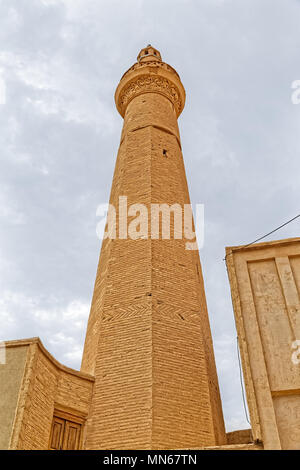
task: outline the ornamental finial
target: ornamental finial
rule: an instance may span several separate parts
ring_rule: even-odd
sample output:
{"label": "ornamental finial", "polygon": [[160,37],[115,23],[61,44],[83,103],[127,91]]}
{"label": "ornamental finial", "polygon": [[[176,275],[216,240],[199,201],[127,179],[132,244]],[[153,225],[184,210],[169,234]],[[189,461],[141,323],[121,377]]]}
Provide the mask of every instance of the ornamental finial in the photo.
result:
{"label": "ornamental finial", "polygon": [[137,57],[137,61],[139,62],[143,62],[156,60],[161,62],[162,61],[160,52],[152,46],[150,45],[152,44],[148,44],[147,47],[143,48],[140,52]]}

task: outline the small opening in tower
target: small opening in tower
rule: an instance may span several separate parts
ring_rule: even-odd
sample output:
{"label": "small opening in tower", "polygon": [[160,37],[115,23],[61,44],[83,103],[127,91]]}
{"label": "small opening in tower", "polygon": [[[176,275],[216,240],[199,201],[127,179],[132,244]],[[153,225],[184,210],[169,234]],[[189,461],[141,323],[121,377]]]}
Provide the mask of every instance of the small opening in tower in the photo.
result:
{"label": "small opening in tower", "polygon": [[167,151],[166,149],[163,149],[163,154],[166,158],[168,156]]}
{"label": "small opening in tower", "polygon": [[145,53],[146,56],[148,54],[148,50],[146,50]]}

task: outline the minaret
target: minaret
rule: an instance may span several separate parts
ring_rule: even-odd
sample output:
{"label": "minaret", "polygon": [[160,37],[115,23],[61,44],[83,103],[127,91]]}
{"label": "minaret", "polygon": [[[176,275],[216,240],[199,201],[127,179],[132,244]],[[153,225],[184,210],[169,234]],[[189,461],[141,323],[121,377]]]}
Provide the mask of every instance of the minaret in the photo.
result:
{"label": "minaret", "polygon": [[[140,51],[136,62],[122,77],[115,94],[116,106],[124,122],[111,191],[110,202],[116,209],[117,230],[115,238],[111,235],[103,240],[86,337],[81,370],[95,375],[95,384],[90,413],[86,428],[85,448],[90,449],[172,449],[219,445],[225,442],[224,425],[203,281],[198,251],[185,249],[187,240],[174,234],[174,222],[172,218],[170,239],[164,239],[159,231],[159,237],[150,235],[152,218],[148,215],[148,231],[141,238],[128,236],[130,222],[138,215],[136,203],[142,205],[150,212],[153,204],[183,205],[190,204],[177,119],[185,105],[185,91],[176,70],[162,61],[159,51],[150,45]],[[128,221],[125,216],[125,203],[128,209]]]}

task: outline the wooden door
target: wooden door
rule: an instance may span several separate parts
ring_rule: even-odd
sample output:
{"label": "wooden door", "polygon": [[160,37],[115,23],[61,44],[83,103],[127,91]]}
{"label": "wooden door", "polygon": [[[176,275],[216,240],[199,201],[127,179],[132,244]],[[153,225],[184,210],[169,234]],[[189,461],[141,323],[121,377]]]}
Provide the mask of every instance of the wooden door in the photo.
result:
{"label": "wooden door", "polygon": [[63,450],[75,450],[79,449],[81,426],[80,424],[69,421],[66,421],[65,424],[64,436],[63,441]]}
{"label": "wooden door", "polygon": [[49,449],[54,450],[78,450],[80,446],[81,429],[82,427],[80,423],[73,422],[69,420],[54,416],[52,426]]}
{"label": "wooden door", "polygon": [[60,450],[62,447],[64,432],[65,424],[65,420],[57,417],[54,417],[53,419],[51,435],[50,444],[50,449],[55,450]]}

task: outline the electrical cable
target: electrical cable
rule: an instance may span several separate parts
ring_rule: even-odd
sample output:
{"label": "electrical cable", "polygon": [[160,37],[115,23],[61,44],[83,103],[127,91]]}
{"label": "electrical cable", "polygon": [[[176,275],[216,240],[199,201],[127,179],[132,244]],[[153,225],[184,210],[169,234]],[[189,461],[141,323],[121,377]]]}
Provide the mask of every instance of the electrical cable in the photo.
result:
{"label": "electrical cable", "polygon": [[[246,248],[263,239],[277,231],[290,223],[300,217],[300,214],[299,214],[294,217],[281,225],[263,236],[259,238],[244,246],[242,246],[236,249],[237,250],[241,250]],[[223,261],[226,261],[227,255],[227,253],[224,259],[223,257]]]}
{"label": "electrical cable", "polygon": [[[237,351],[239,367],[240,379],[242,394],[244,410],[247,422],[248,422],[251,427],[251,424],[248,415],[245,396],[242,373],[241,361],[239,348],[239,344],[238,335],[237,337]],[[263,236],[244,246],[237,248],[237,250],[241,250],[246,248],[263,239],[277,231],[290,223],[300,217],[300,213],[294,217]],[[227,255],[227,253],[225,257],[223,260],[226,261]]]}

